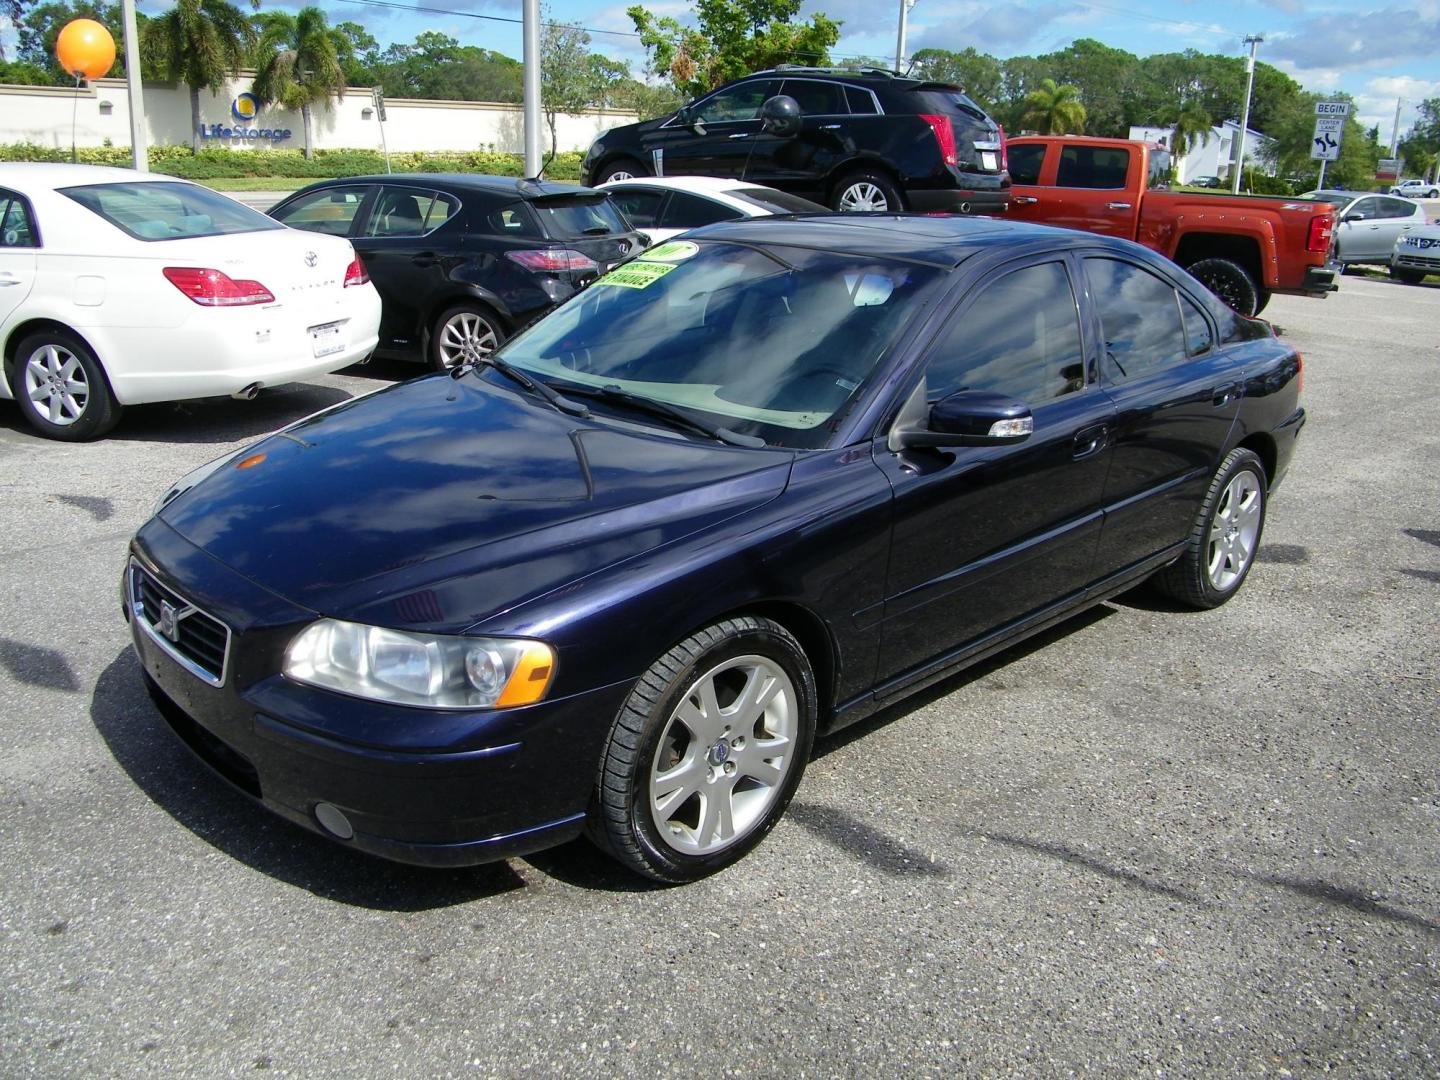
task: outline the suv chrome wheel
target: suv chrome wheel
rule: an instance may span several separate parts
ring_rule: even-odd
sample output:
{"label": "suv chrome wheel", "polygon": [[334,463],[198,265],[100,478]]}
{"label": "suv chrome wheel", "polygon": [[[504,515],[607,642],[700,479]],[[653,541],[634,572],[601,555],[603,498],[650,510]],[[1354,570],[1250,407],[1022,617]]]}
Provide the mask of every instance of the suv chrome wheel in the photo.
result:
{"label": "suv chrome wheel", "polygon": [[848,186],[842,191],[839,201],[840,209],[845,212],[883,212],[890,209],[889,202],[884,192],[876,185],[868,181],[858,181]]}

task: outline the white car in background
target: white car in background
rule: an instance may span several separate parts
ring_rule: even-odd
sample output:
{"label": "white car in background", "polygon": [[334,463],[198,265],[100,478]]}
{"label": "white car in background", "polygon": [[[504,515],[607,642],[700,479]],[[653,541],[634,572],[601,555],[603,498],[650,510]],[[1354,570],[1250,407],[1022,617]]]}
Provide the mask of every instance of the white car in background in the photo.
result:
{"label": "white car in background", "polygon": [[625,178],[599,185],[598,190],[606,191],[636,229],[643,231],[654,245],[685,231],[717,222],[792,213],[830,213],[828,208],[795,195],[741,180],[699,176]]}
{"label": "white car in background", "polygon": [[1389,189],[1389,194],[1415,198],[1435,198],[1440,197],[1440,184],[1431,183],[1418,179],[1406,179]]}
{"label": "white car in background", "polygon": [[1418,284],[1429,274],[1440,274],[1440,224],[1430,223],[1415,226],[1395,241],[1388,272],[1392,278],[1411,284]]}
{"label": "white car in background", "polygon": [[28,422],[45,437],[73,441],[99,437],[115,425],[124,405],[222,395],[253,396],[258,389],[337,370],[366,358],[376,348],[381,301],[348,240],[293,230],[215,191],[182,180],[121,169],[79,165],[0,163],[0,348],[4,348],[0,397],[15,399]]}

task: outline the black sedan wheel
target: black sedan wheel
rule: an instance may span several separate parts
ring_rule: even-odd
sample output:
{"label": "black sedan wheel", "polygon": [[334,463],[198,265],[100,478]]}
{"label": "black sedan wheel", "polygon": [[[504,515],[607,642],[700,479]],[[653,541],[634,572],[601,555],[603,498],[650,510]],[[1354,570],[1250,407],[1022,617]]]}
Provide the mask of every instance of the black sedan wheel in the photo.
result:
{"label": "black sedan wheel", "polygon": [[90,349],[76,337],[58,330],[47,330],[28,336],[19,343],[10,375],[10,385],[27,421],[44,437],[62,441],[82,441],[99,437],[113,428],[120,418],[122,407],[114,399],[102,367]]}
{"label": "black sedan wheel", "polygon": [[782,627],[767,619],[742,617],[722,621],[686,639],[661,657],[638,682],[614,724],[602,762],[590,832],[596,842],[630,869],[661,882],[677,883],[696,880],[733,863],[757,845],[781,817],[801,777],[812,744],[816,713],[816,694],[812,669],[798,642]]}
{"label": "black sedan wheel", "polygon": [[471,364],[479,362],[492,353],[504,342],[506,335],[495,315],[486,309],[469,305],[458,305],[447,310],[436,320],[430,343],[431,364],[436,370],[447,371],[459,364]]}
{"label": "black sedan wheel", "polygon": [[1200,260],[1187,267],[1189,273],[1206,286],[1228,306],[1240,314],[1248,317],[1257,314],[1259,307],[1259,289],[1249,273],[1238,264],[1228,259],[1216,257]]}
{"label": "black sedan wheel", "polygon": [[1154,577],[1155,584],[1168,596],[1201,610],[1217,607],[1229,600],[1239,589],[1251,569],[1264,527],[1267,485],[1266,471],[1259,457],[1248,449],[1238,448],[1228,454],[1215,475],[1195,521],[1183,556]]}

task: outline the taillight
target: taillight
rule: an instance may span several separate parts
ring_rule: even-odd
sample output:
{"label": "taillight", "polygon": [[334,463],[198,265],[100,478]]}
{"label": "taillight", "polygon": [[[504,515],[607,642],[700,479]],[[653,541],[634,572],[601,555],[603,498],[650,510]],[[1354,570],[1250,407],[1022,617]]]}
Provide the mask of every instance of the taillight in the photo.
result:
{"label": "taillight", "polygon": [[944,163],[951,166],[959,165],[953,128],[950,118],[944,115],[928,114],[921,114],[921,118],[930,126],[937,140]]}
{"label": "taillight", "polygon": [[253,280],[235,280],[219,270],[189,267],[168,267],[163,269],[164,276],[178,289],[196,304],[209,307],[223,307],[262,304],[274,302],[274,296],[263,284]]}
{"label": "taillight", "polygon": [[1002,171],[1008,171],[1008,147],[1006,135],[1003,126],[998,126],[1000,149],[1000,167]]}
{"label": "taillight", "polygon": [[568,271],[591,271],[600,269],[598,263],[583,253],[570,249],[540,249],[536,250],[521,250],[505,252],[506,257],[533,272],[552,273]]}
{"label": "taillight", "polygon": [[371,279],[360,257],[356,254],[347,268],[343,283],[343,287],[359,286],[369,283]]}
{"label": "taillight", "polygon": [[1304,385],[1304,364],[1303,357],[1297,350],[1296,354],[1297,368],[1297,393],[1303,393]]}
{"label": "taillight", "polygon": [[1311,253],[1323,253],[1328,251],[1330,247],[1333,233],[1333,218],[1331,214],[1327,213],[1312,218],[1310,222],[1306,248]]}

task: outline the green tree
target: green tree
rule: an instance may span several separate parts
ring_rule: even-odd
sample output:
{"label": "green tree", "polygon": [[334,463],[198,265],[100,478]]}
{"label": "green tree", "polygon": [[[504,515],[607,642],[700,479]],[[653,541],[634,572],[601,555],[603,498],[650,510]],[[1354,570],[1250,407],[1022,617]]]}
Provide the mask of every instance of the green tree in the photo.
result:
{"label": "green tree", "polygon": [[1045,78],[1039,87],[1026,96],[1021,120],[1024,126],[1041,134],[1067,134],[1083,132],[1086,121],[1086,109],[1079,99],[1078,89],[1071,85],[1057,85],[1053,79]]}
{"label": "green tree", "polygon": [[254,92],[264,106],[275,103],[301,112],[304,134],[304,155],[308,159],[313,157],[313,109],[317,106],[328,110],[334,100],[343,94],[346,84],[336,45],[323,10],[309,5],[293,16],[279,12],[280,18],[272,18],[262,32],[259,50],[261,59],[254,84]]}
{"label": "green tree", "polygon": [[228,76],[237,76],[257,35],[243,13],[226,0],[177,0],[176,5],[164,14],[149,20],[140,36],[142,67],[159,73],[164,79],[185,84],[189,90],[191,113],[191,143],[193,151],[199,152],[201,140],[200,90],[209,89],[213,94],[220,91]]}
{"label": "green tree", "polygon": [[1002,63],[991,55],[979,52],[971,46],[959,51],[928,48],[916,51],[912,56],[914,76],[928,80],[958,84],[975,101],[989,112],[1000,103],[1002,90]]}
{"label": "green tree", "polygon": [[1194,104],[1182,104],[1171,125],[1171,135],[1170,146],[1176,161],[1187,154],[1197,146],[1203,147],[1210,136],[1214,125],[1212,117],[1199,106]]}
{"label": "green tree", "polygon": [[551,137],[551,151],[541,168],[541,175],[558,152],[557,120],[559,115],[577,113],[592,107],[604,98],[608,86],[620,77],[628,76],[628,68],[593,54],[589,48],[591,36],[578,26],[554,22],[542,17],[540,48],[541,72],[541,106]]}
{"label": "green tree", "polygon": [[615,83],[607,90],[607,97],[604,103],[607,107],[635,112],[641,121],[660,117],[672,113],[685,103],[685,98],[671,83],[648,84],[628,77]]}
{"label": "green tree", "polygon": [[1131,87],[1141,71],[1139,58],[1126,51],[1109,47],[1093,39],[1081,38],[1063,50],[1037,58],[1049,77],[1060,87],[1074,87],[1076,98],[1083,104],[1085,128],[1093,134],[1124,138],[1128,135],[1129,120],[1126,107]]}
{"label": "green tree", "polygon": [[[109,75],[118,78],[125,76],[121,9],[119,3],[96,0],[58,0],[31,8],[25,13],[24,21],[17,26],[16,60],[46,74],[46,82],[52,85],[74,86],[74,78],[62,69],[55,55],[56,42],[61,29],[75,18],[89,18],[101,23],[110,31],[117,44],[116,61]],[[147,20],[144,15],[137,15],[137,23],[142,31]],[[142,60],[142,67],[147,78],[156,76]]]}

